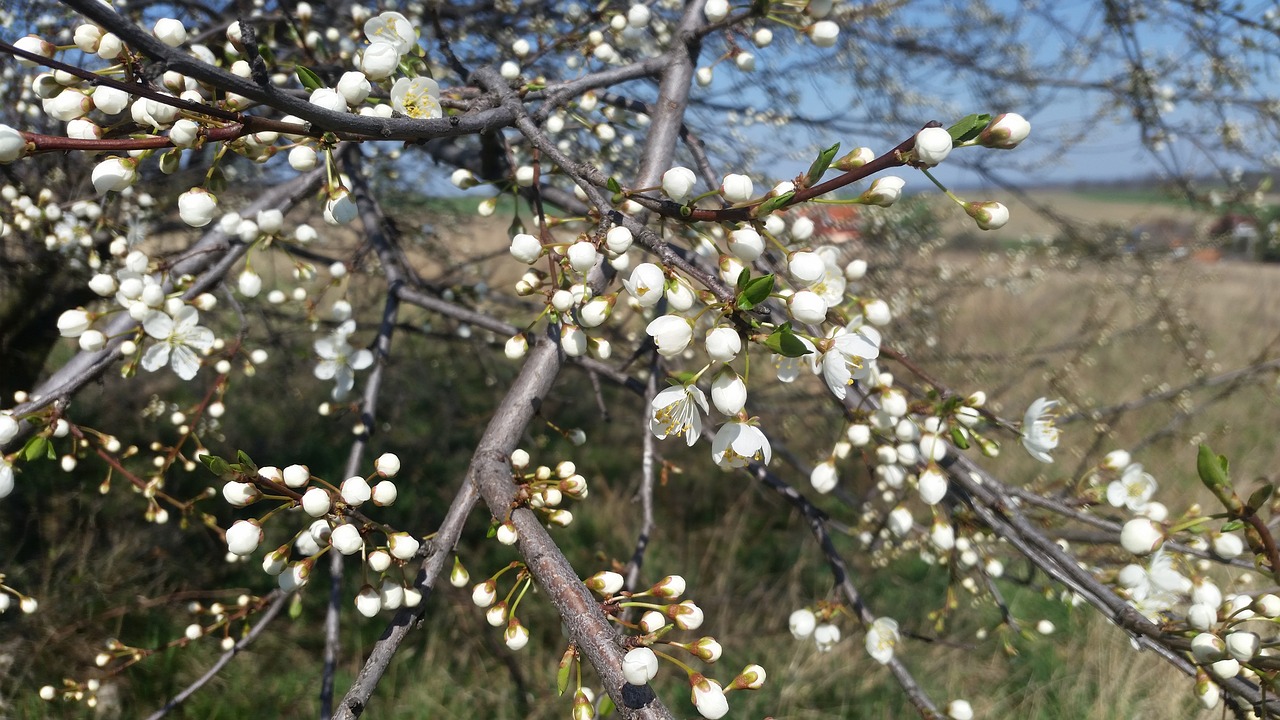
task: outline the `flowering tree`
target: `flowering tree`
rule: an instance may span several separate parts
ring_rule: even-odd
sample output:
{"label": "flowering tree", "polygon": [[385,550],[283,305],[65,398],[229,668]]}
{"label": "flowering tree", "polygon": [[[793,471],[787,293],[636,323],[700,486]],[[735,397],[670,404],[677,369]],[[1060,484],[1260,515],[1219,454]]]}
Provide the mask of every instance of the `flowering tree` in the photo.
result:
{"label": "flowering tree", "polygon": [[[1035,461],[1052,464],[1059,449],[1058,401],[1042,398],[1011,420],[990,409],[983,388],[951,388],[893,342],[906,306],[892,307],[857,244],[834,245],[819,225],[822,202],[865,207],[866,218],[889,217],[909,177],[928,177],[979,230],[1002,228],[1010,214],[1001,202],[963,200],[936,181],[931,169],[969,154],[983,173],[1031,135],[1024,116],[996,107],[915,124],[881,151],[826,142],[808,150],[807,168],[785,179],[748,166],[763,138],[706,121],[778,95],[793,73],[751,74],[767,62],[860,66],[889,8],[835,7],[829,2],[572,4],[414,5],[398,9],[282,2],[253,8],[67,1],[39,32],[0,41],[15,103],[0,130],[6,252],[14,252],[15,331],[33,335],[4,378],[15,404],[0,413],[0,498],[60,467],[102,467],[101,491],[131,486],[146,520],[217,538],[231,562],[251,560],[268,575],[234,602],[200,606],[201,618],[163,648],[220,636],[225,656],[156,715],[181,703],[269,628],[276,615],[327,580],[320,715],[359,717],[444,576],[472,598],[512,651],[531,642],[524,609],[549,602],[567,631],[557,684],[571,716],[673,717],[650,683],[664,664],[683,677],[702,717],[725,717],[734,695],[766,685],[767,658],[725,674],[716,667],[723,650],[679,568],[651,574],[644,563],[662,513],[653,496],[673,468],[721,468],[774,493],[807,522],[831,576],[830,589],[790,615],[791,634],[831,651],[846,632],[861,633],[868,656],[888,670],[923,717],[972,718],[969,701],[937,698],[913,674],[902,617],[864,602],[862,567],[831,535],[847,530],[867,553],[913,552],[950,572],[949,587],[1000,609],[1002,629],[1022,631],[1000,588],[1005,564],[1019,558],[1068,602],[1093,607],[1185,676],[1202,703],[1266,717],[1280,714],[1268,695],[1277,664],[1262,652],[1260,625],[1280,617],[1280,598],[1265,592],[1222,591],[1201,560],[1280,576],[1266,488],[1243,500],[1223,459],[1202,447],[1197,472],[1219,509],[1174,514],[1154,499],[1158,483],[1127,451],[1095,452],[1074,483],[1043,493],[1002,474],[1000,443],[1019,442]],[[473,445],[465,475],[442,479],[454,495],[445,513],[388,516],[412,499],[397,483],[402,459],[381,449],[379,403],[401,391],[387,383],[406,307],[421,308],[466,333],[490,333],[519,370]],[[638,516],[624,532],[635,551],[617,563],[602,562],[556,535],[592,509],[588,482],[571,458],[543,456],[532,429],[565,366],[580,366],[578,400],[621,418],[623,405],[643,410],[631,436],[642,445]],[[354,429],[345,468],[321,474],[288,449],[289,427],[270,458],[219,445],[217,423],[234,411],[249,376],[278,372],[276,392],[295,383],[263,338],[285,324],[309,333],[315,378],[333,384],[321,413]],[[480,203],[480,216],[512,212],[509,252],[485,280],[460,289],[425,277],[396,218],[394,175],[450,177],[457,189],[497,189]],[[1133,55],[1125,73],[1077,81],[1133,110],[1147,142],[1158,149],[1191,120],[1174,116],[1152,61],[1132,46],[1142,9],[1108,3],[1105,31]],[[73,401],[97,382],[120,394],[173,393],[172,429],[157,437],[128,437],[79,413]],[[158,652],[124,637],[107,642],[92,668],[38,690],[47,702],[94,701],[104,682]],[[793,395],[841,425],[816,464],[774,458],[787,427],[776,408]],[[1051,88],[1034,57],[1015,70],[998,67],[958,25],[946,62],[957,71],[1000,82],[990,99],[1012,105],[1009,87]],[[357,615],[389,621],[349,686],[335,687],[343,628]],[[515,548],[510,564],[487,567],[484,551],[459,542],[477,504],[487,509],[488,542]],[[0,610],[41,611],[21,566],[0,577]],[[1221,37],[1274,32],[1274,19],[1221,13]],[[928,47],[904,33],[888,46],[925,63],[951,36]],[[359,247],[343,256],[325,249],[325,235],[358,227]],[[1266,121],[1263,102],[1215,93],[1213,101]],[[574,447],[591,448],[594,433],[542,421]],[[827,133],[855,134],[846,120],[795,116]],[[1094,533],[1081,549],[1063,540],[1064,528]],[[897,79],[888,69],[870,91],[893,95]],[[666,458],[702,441],[704,448],[677,465]],[[623,389],[608,404],[591,380]],[[1275,370],[1264,357],[1244,374]],[[52,354],[47,334],[70,338]]]}

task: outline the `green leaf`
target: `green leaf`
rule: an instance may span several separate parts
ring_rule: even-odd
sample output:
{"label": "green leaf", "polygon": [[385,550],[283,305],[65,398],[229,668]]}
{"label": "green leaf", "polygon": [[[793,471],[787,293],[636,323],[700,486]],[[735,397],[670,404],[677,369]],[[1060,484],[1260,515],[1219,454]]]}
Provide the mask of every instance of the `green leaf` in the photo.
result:
{"label": "green leaf", "polygon": [[1224,524],[1221,529],[1221,532],[1226,533],[1236,531],[1243,529],[1245,524],[1243,520],[1232,520]]}
{"label": "green leaf", "polygon": [[786,204],[795,196],[795,190],[767,199],[755,208],[752,213],[753,217],[761,218],[765,217]]}
{"label": "green leaf", "polygon": [[1275,487],[1270,484],[1265,484],[1253,492],[1248,499],[1247,506],[1251,512],[1255,512],[1264,506],[1273,494]]}
{"label": "green leaf", "polygon": [[820,152],[818,156],[811,165],[806,176],[808,186],[812,186],[818,183],[829,168],[840,148],[840,142]]}
{"label": "green leaf", "polygon": [[610,177],[607,181],[606,185],[609,190],[614,193],[620,193],[623,191],[622,187],[616,178]]}
{"label": "green leaf", "polygon": [[23,449],[22,454],[23,458],[28,462],[33,461],[47,454],[50,444],[47,438],[41,435],[36,435],[29,439]]}
{"label": "green leaf", "polygon": [[947,130],[955,143],[963,143],[976,137],[991,123],[992,115],[985,114],[971,114],[962,119]]}
{"label": "green leaf", "polygon": [[787,357],[801,357],[813,351],[794,335],[789,324],[785,324],[773,332],[764,342],[765,346],[777,353]]}
{"label": "green leaf", "polygon": [[575,647],[571,644],[566,650],[559,663],[557,674],[557,692],[559,696],[563,696],[569,684],[573,664]]}
{"label": "green leaf", "polygon": [[258,467],[244,451],[238,449],[237,454],[237,458],[242,465],[249,471],[257,473]]}
{"label": "green leaf", "polygon": [[683,371],[674,374],[666,380],[671,385],[687,386],[695,380],[697,373],[690,371]]}
{"label": "green leaf", "polygon": [[774,275],[770,274],[749,280],[737,299],[737,307],[744,310],[750,310],[767,300],[772,292],[775,281]]}
{"label": "green leaf", "polygon": [[1225,456],[1216,456],[1206,444],[1199,445],[1197,460],[1197,470],[1203,484],[1211,490],[1230,487],[1230,481],[1227,474],[1228,468],[1228,462]]}
{"label": "green leaf", "polygon": [[736,283],[736,287],[739,293],[743,291],[751,277],[750,268],[744,267],[737,278]]}
{"label": "green leaf", "polygon": [[294,72],[305,89],[312,91],[324,87],[324,84],[316,73],[305,66],[297,65]]}
{"label": "green leaf", "polygon": [[220,457],[209,454],[200,456],[200,461],[214,474],[220,477],[230,472],[230,467],[226,460]]}
{"label": "green leaf", "polygon": [[296,592],[290,602],[288,613],[291,619],[296,620],[301,617],[303,609],[302,604],[301,595]]}
{"label": "green leaf", "polygon": [[965,450],[969,449],[970,445],[966,434],[959,429],[961,428],[952,428],[950,434],[952,443],[961,449]]}

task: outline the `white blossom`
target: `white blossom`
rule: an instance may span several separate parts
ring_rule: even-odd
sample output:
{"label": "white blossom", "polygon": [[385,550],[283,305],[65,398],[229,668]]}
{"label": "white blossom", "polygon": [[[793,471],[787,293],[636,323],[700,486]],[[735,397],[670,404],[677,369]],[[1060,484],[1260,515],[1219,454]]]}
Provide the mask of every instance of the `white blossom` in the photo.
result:
{"label": "white blossom", "polygon": [[439,90],[438,85],[433,79],[425,77],[400,78],[393,84],[390,94],[390,98],[393,109],[411,118],[418,119],[442,118],[442,109],[438,98]]}
{"label": "white blossom", "polygon": [[1059,432],[1053,423],[1053,411],[1058,403],[1042,397],[1033,402],[1028,408],[1024,416],[1021,438],[1022,444],[1033,458],[1045,463],[1053,463],[1050,452],[1057,447],[1059,440]]}
{"label": "white blossom", "polygon": [[171,315],[163,311],[152,311],[143,322],[143,328],[147,335],[159,341],[148,347],[141,360],[142,367],[149,372],[154,372],[167,364],[171,365],[175,373],[184,380],[192,380],[201,366],[197,354],[211,349],[215,340],[214,333],[207,328],[198,325],[199,318],[197,309],[189,305],[184,305]]}
{"label": "white blossom", "polygon": [[651,403],[650,431],[661,440],[669,435],[684,436],[688,446],[694,445],[700,436],[702,429],[702,414],[709,412],[708,405],[704,392],[693,384],[671,386],[657,393]]}
{"label": "white blossom", "polygon": [[866,642],[866,649],[869,655],[880,664],[886,664],[893,658],[896,647],[900,641],[898,624],[894,619],[881,617],[875,620],[867,631]]}
{"label": "white blossom", "polygon": [[713,440],[712,453],[713,460],[723,468],[743,468],[753,461],[760,462],[766,465],[771,461],[771,448],[768,440],[759,428],[745,421],[730,421],[721,426]]}
{"label": "white blossom", "polygon": [[320,360],[314,371],[315,377],[321,380],[335,380],[335,386],[332,393],[333,400],[344,400],[354,386],[354,372],[370,367],[374,360],[373,354],[367,349],[355,349],[347,341],[355,329],[355,321],[349,319],[341,324],[331,335],[315,341],[314,348]]}

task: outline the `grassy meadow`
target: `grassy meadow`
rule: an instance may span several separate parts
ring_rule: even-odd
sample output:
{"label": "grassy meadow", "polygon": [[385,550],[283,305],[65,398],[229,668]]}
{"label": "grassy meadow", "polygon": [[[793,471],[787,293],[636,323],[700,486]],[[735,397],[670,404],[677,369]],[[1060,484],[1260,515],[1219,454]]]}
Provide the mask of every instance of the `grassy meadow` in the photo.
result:
{"label": "grassy meadow", "polygon": [[[1196,488],[1195,445],[1204,441],[1231,458],[1235,477],[1275,481],[1280,459],[1276,371],[1222,383],[1209,379],[1280,355],[1280,268],[1230,260],[1213,264],[1124,255],[1098,262],[1021,238],[1039,232],[1014,228],[980,251],[957,251],[936,240],[924,244],[869,238],[859,251],[873,264],[865,288],[890,300],[898,317],[885,338],[957,392],[986,391],[997,414],[1016,422],[1035,397],[1061,398],[1066,413],[1085,413],[1062,424],[1063,442],[1051,467],[1030,460],[1012,437],[1001,435],[1002,457],[984,463],[1011,484],[1053,488],[1073,483],[1108,450],[1127,447],[1155,476],[1172,515],[1210,497]],[[227,566],[209,533],[141,522],[142,504],[121,485],[105,496],[72,490],[101,482],[102,469],[87,461],[70,476],[43,464],[26,469],[12,498],[24,520],[0,531],[0,567],[41,599],[41,612],[26,618],[0,614],[0,718],[144,717],[205,670],[219,654],[212,639],[161,653],[105,681],[99,709],[41,702],[34,691],[63,677],[94,677],[93,657],[110,636],[140,647],[161,646],[194,620],[185,605],[272,588],[256,564]],[[915,716],[888,672],[869,658],[851,622],[832,653],[789,637],[789,612],[829,597],[831,578],[804,521],[782,499],[742,474],[722,473],[710,463],[705,446],[660,443],[671,473],[656,492],[657,529],[645,563],[645,580],[682,573],[725,657],[708,673],[726,682],[747,663],[764,664],[770,678],[761,691],[730,694],[731,718],[890,720]],[[979,718],[1130,720],[1221,717],[1219,712],[1197,714],[1190,683],[1155,657],[1133,652],[1125,634],[1088,609],[1070,610],[1014,560],[1000,586],[1027,636],[1001,628],[997,609],[962,598],[940,633],[925,616],[944,606],[950,572],[907,553],[892,557],[869,553],[850,536],[836,540],[873,612],[897,618],[911,634],[898,652],[933,699],[966,698]],[[461,480],[472,445],[518,366],[502,358],[502,338],[458,333],[451,323],[407,307],[395,344],[373,452],[396,451],[405,462],[399,502],[381,516],[393,523],[434,528]],[[567,718],[570,699],[554,697],[554,673],[565,644],[557,618],[535,592],[526,597],[519,614],[533,635],[527,648],[512,654],[470,601],[470,590],[444,587],[429,598],[426,624],[412,636],[368,707],[370,718]],[[570,367],[542,413],[550,424],[588,429],[589,445],[577,449],[543,423],[530,427],[525,445],[541,465],[571,458],[590,483],[590,498],[571,506],[576,522],[554,533],[582,575],[627,562],[639,524],[640,442],[646,412],[637,398],[608,385],[601,390],[611,415],[602,422],[581,371]],[[234,379],[225,420],[204,429],[212,450],[243,449],[261,464],[307,463],[316,475],[335,476],[345,457],[350,424],[315,414],[329,387],[312,378],[311,333],[288,334],[282,321],[270,373]],[[170,718],[316,717],[326,577],[317,571],[296,619],[282,615],[262,638]],[[504,253],[510,215],[478,220],[450,217],[442,207],[423,205],[402,222],[410,256],[426,278],[456,289],[482,281],[504,291],[521,271]],[[809,483],[787,460],[820,461],[844,430],[815,379],[788,388],[767,382],[751,395],[765,426],[785,429],[775,445],[775,467],[802,491]],[[78,422],[101,422],[138,438],[173,436],[173,428],[147,406],[196,399],[174,395],[162,378],[146,375],[123,403],[117,378],[87,391],[72,409]],[[483,539],[489,518],[477,511],[463,536],[461,557],[476,581],[515,559],[514,551]],[[346,688],[387,618],[360,619],[347,604],[338,689]],[[665,665],[654,684],[677,717],[695,717],[683,677]],[[215,480],[201,469],[171,478],[171,490],[192,495]],[[866,468],[852,457],[840,467],[847,488],[867,488]],[[283,402],[257,403],[275,384],[282,365],[292,379]],[[267,281],[287,285],[289,265],[254,262]],[[855,526],[857,511],[823,496],[822,507]],[[356,238],[336,234],[319,248],[340,257]],[[919,385],[904,368],[891,367],[902,384]],[[1032,630],[1044,618],[1057,628],[1045,637]],[[232,516],[219,499],[207,505],[224,520]],[[1141,405],[1132,411],[1089,413],[1127,403]],[[421,237],[414,229],[429,222],[440,233]],[[751,372],[769,371],[767,358],[758,357]],[[349,597],[359,581],[348,564]],[[1099,213],[1097,200],[1074,198]],[[1167,399],[1143,400],[1184,387]]]}

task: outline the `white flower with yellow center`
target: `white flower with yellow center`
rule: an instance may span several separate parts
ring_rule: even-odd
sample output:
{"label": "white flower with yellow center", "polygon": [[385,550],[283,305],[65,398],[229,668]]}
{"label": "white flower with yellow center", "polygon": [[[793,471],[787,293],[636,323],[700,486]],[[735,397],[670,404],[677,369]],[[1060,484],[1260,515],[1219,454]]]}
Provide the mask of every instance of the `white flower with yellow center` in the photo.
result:
{"label": "white flower with yellow center", "polygon": [[887,663],[893,658],[896,647],[900,640],[898,623],[890,618],[878,618],[873,622],[868,630],[866,638],[866,649],[873,659],[882,665]]}
{"label": "white flower with yellow center", "polygon": [[196,354],[210,349],[215,341],[214,332],[198,325],[198,311],[192,306],[184,305],[171,316],[163,311],[153,311],[142,323],[146,334],[159,341],[148,348],[141,360],[142,367],[152,373],[169,363],[177,375],[184,380],[193,380],[200,367],[200,361]]}
{"label": "white flower with yellow center", "polygon": [[1141,464],[1134,463],[1127,466],[1118,479],[1110,483],[1106,489],[1106,496],[1108,503],[1115,507],[1126,507],[1130,510],[1137,512],[1146,507],[1157,489],[1157,483],[1153,476],[1144,471]]}
{"label": "white flower with yellow center", "polygon": [[688,445],[692,446],[698,439],[701,433],[702,421],[698,408],[704,413],[708,412],[708,404],[704,393],[695,384],[671,386],[657,393],[651,402],[651,406],[653,414],[650,421],[650,429],[658,439],[664,439],[669,435],[684,436]]}
{"label": "white flower with yellow center", "polygon": [[416,78],[400,78],[393,84],[390,94],[392,108],[403,115],[416,119],[429,119],[442,117],[442,111],[438,96],[439,91],[438,84],[431,78],[420,77]]}
{"label": "white flower with yellow center", "polygon": [[1057,401],[1051,401],[1042,397],[1032,403],[1025,414],[1022,431],[1022,444],[1032,457],[1044,463],[1052,463],[1053,459],[1049,453],[1058,446],[1059,432],[1053,423],[1053,411],[1057,405]]}
{"label": "white flower with yellow center", "polygon": [[403,14],[392,11],[388,11],[368,20],[363,27],[368,42],[384,42],[391,45],[402,55],[408,52],[417,43],[417,33],[413,25]]}
{"label": "white flower with yellow center", "polygon": [[771,447],[767,438],[759,428],[745,421],[730,421],[721,426],[713,441],[713,460],[723,468],[743,468],[753,461],[757,461],[767,465],[771,458]]}

